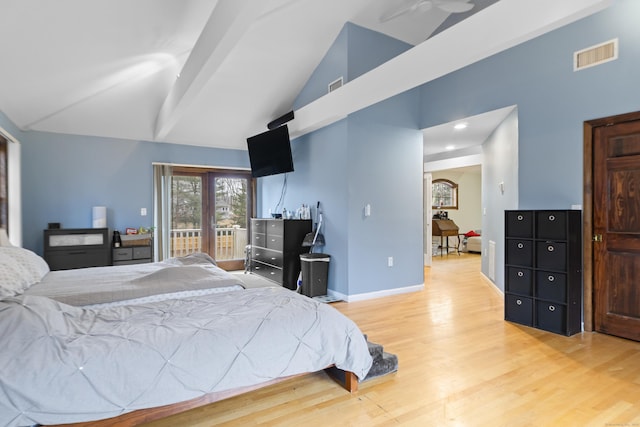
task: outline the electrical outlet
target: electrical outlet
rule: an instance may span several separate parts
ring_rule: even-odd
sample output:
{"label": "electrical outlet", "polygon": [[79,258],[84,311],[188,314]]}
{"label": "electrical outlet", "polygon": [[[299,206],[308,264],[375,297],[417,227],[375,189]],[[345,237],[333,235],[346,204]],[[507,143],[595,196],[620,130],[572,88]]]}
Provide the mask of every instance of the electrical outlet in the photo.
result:
{"label": "electrical outlet", "polygon": [[394,263],[394,261],[393,257],[388,257],[388,267],[393,267]]}

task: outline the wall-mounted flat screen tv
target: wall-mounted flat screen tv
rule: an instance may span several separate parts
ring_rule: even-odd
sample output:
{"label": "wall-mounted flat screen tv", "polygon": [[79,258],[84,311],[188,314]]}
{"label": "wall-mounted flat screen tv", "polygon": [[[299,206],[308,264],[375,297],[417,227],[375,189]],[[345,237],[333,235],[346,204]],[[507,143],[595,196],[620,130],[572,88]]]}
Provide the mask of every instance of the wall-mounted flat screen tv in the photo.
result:
{"label": "wall-mounted flat screen tv", "polygon": [[254,178],[290,172],[294,171],[289,134],[287,124],[254,136],[247,138],[247,143],[252,175]]}

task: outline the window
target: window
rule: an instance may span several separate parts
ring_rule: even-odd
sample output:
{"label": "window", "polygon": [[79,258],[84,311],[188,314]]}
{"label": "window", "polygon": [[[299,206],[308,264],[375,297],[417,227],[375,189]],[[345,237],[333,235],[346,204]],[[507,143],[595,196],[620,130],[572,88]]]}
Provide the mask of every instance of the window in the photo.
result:
{"label": "window", "polygon": [[444,179],[435,179],[432,183],[432,207],[435,209],[458,209],[458,185],[450,180]]}

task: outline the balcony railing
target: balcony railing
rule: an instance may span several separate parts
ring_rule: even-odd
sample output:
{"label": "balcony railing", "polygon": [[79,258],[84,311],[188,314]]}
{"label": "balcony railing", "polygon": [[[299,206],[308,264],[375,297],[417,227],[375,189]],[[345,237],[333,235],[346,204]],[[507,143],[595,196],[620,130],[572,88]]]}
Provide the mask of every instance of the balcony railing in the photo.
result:
{"label": "balcony railing", "polygon": [[[241,259],[245,257],[244,251],[248,241],[246,228],[217,228],[215,239],[215,257],[217,261],[221,261]],[[202,233],[201,229],[176,229],[171,231],[171,256],[175,257],[187,255],[196,252],[202,252]]]}

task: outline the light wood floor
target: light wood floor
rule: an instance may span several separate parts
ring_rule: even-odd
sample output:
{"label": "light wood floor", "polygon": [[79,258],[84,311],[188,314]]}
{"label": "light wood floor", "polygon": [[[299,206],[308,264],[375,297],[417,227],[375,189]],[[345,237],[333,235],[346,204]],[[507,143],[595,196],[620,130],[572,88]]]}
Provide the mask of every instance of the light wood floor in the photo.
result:
{"label": "light wood floor", "polygon": [[480,275],[480,255],[464,254],[434,260],[434,267],[425,270],[425,290],[420,292],[353,303],[337,303],[332,305],[353,319],[372,341],[383,344],[386,350],[399,356],[399,369],[397,373],[362,383],[358,394],[350,395],[322,373],[305,376],[150,424],[154,426],[244,426],[257,425],[282,426],[505,426],[640,426],[640,343],[600,334],[587,333],[566,337],[508,323],[503,320],[503,296]]}

